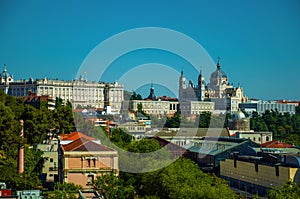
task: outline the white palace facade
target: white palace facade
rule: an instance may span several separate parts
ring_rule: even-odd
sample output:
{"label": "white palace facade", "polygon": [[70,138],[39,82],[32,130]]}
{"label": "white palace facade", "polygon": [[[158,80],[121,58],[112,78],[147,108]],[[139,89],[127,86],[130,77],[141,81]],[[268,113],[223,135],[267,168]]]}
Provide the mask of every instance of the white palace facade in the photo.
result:
{"label": "white palace facade", "polygon": [[29,80],[14,80],[13,76],[7,72],[6,66],[4,64],[4,69],[2,73],[0,73],[0,88],[7,94],[12,96],[21,97],[27,96],[29,91],[36,93],[39,96],[50,96],[55,99],[57,96],[65,101],[70,101],[74,107],[80,106],[85,107],[105,108],[109,105],[111,109],[111,113],[119,113],[121,108],[122,102],[124,98],[124,86],[115,82],[114,83],[92,82],[86,80],[80,77],[79,80],[67,80],[69,81],[54,79],[50,79],[46,78],[33,80],[31,77]]}

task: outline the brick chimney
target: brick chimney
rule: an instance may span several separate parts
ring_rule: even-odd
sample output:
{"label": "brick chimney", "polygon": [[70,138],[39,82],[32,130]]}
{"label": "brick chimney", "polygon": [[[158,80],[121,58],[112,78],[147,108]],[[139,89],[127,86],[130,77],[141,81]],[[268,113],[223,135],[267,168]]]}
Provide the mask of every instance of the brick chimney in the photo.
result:
{"label": "brick chimney", "polygon": [[[22,145],[20,145],[19,148],[18,166],[18,173],[20,174],[24,172],[24,146]],[[23,124],[24,126],[24,122],[25,121],[21,120],[19,122],[22,128],[21,129],[21,133],[20,135],[23,139],[24,137],[24,129]]]}

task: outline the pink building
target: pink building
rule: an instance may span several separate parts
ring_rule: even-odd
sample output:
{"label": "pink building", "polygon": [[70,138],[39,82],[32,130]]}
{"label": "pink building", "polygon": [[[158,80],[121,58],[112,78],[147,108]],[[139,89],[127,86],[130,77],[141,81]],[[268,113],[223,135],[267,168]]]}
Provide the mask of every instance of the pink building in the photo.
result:
{"label": "pink building", "polygon": [[117,151],[101,144],[97,143],[92,140],[82,137],[68,144],[62,146],[62,157],[64,178],[64,182],[71,182],[81,186],[86,189],[91,188],[91,186],[96,177],[112,171],[116,172],[118,175],[118,155]]}

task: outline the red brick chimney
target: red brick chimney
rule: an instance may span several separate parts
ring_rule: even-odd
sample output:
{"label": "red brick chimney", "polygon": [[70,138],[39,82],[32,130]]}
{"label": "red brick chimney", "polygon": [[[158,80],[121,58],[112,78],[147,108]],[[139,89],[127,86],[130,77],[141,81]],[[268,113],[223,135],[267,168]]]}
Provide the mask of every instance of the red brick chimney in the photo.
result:
{"label": "red brick chimney", "polygon": [[[20,174],[24,172],[24,146],[22,145],[20,145],[19,148],[18,166],[18,173]],[[22,127],[20,136],[23,138],[24,138],[24,129],[23,124],[24,126],[24,122],[25,121],[21,120],[19,122],[21,126]]]}

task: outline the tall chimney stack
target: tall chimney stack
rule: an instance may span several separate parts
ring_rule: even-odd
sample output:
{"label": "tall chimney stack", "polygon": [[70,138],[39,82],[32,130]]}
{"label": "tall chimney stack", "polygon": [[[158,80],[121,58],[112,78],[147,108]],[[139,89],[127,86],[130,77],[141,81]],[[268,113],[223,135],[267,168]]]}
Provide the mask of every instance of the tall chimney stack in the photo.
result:
{"label": "tall chimney stack", "polygon": [[[24,172],[24,146],[22,145],[20,145],[19,148],[18,166],[18,173],[20,174]],[[24,137],[24,129],[23,124],[24,126],[24,122],[21,118],[21,120],[19,120],[19,122],[22,128],[21,129],[21,133],[20,135],[23,139]]]}

